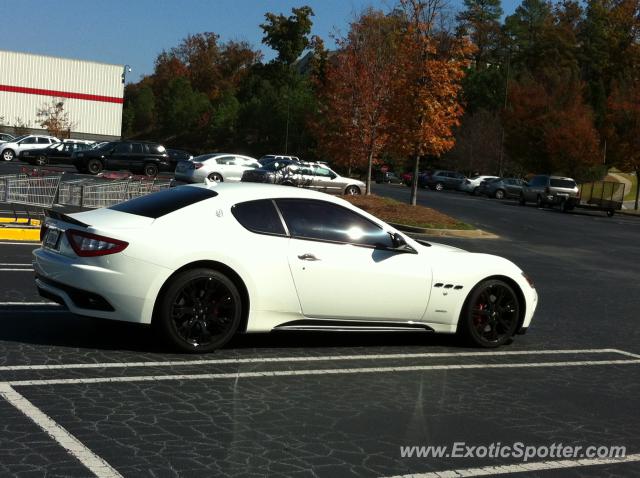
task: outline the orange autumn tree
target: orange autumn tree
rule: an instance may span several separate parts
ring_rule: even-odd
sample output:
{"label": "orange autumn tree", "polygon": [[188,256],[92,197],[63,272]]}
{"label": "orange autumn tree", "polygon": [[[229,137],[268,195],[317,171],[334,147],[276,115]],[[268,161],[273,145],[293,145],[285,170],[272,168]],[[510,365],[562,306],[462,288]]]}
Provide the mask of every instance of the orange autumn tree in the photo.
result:
{"label": "orange autumn tree", "polygon": [[438,157],[455,146],[454,129],[458,125],[464,111],[459,99],[464,70],[474,49],[466,38],[455,38],[436,27],[445,5],[443,0],[400,0],[406,19],[406,26],[403,32],[398,53],[398,67],[393,86],[392,115],[394,119],[392,131],[394,149],[402,155],[414,157],[414,171],[410,203],[415,206],[417,197],[417,179],[421,157],[429,156]]}
{"label": "orange autumn tree", "polygon": [[311,126],[315,129],[320,150],[337,163],[342,162],[350,171],[353,166],[367,168],[366,194],[370,194],[372,169],[374,163],[387,143],[390,118],[389,113],[389,104],[393,97],[392,82],[395,72],[399,32],[399,17],[386,15],[370,8],[351,24],[347,37],[338,41],[339,51],[328,60],[320,92],[318,120]]}

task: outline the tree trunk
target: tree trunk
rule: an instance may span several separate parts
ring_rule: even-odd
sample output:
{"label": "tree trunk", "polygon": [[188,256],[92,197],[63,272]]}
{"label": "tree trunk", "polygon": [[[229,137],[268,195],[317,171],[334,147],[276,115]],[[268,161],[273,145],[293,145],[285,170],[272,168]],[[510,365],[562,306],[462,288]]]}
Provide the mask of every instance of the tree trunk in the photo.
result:
{"label": "tree trunk", "polygon": [[416,154],[415,159],[414,169],[412,183],[410,199],[410,205],[415,206],[417,203],[418,176],[420,158],[420,154]]}
{"label": "tree trunk", "polygon": [[371,182],[373,159],[373,150],[372,148],[369,152],[368,159],[368,168],[367,172],[366,189],[366,195],[370,195],[371,193]]}
{"label": "tree trunk", "polygon": [[636,189],[635,202],[634,209],[638,211],[640,192],[640,167],[636,168],[635,172],[636,176]]}

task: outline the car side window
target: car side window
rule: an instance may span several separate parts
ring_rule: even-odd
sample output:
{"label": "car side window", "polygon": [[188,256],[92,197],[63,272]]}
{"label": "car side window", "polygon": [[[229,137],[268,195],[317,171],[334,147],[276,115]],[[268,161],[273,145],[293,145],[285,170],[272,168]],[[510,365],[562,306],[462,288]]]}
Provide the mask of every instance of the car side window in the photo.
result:
{"label": "car side window", "polygon": [[234,156],[222,156],[224,157],[220,157],[216,158],[216,163],[220,165],[232,165],[236,164],[236,161]]}
{"label": "car side window", "polygon": [[137,154],[143,154],[144,152],[143,145],[139,143],[133,143],[132,146],[132,153]]}
{"label": "car side window", "polygon": [[21,144],[35,144],[37,143],[37,139],[32,137],[31,138],[27,138],[22,141]]}
{"label": "car side window", "polygon": [[114,151],[115,154],[127,154],[131,153],[132,149],[132,147],[131,143],[119,143],[116,147]]}
{"label": "car side window", "polygon": [[315,167],[314,169],[314,173],[316,176],[327,177],[331,177],[332,175],[331,171],[329,169],[321,167]]}
{"label": "car side window", "polygon": [[250,231],[259,234],[280,235],[285,236],[286,232],[279,215],[272,200],[255,200],[236,204],[231,209],[232,214],[241,225]]}
{"label": "car side window", "polygon": [[296,238],[343,243],[348,243],[356,245],[380,248],[392,248],[393,244],[390,235],[377,225],[353,211],[339,205],[319,200],[295,199],[279,199],[275,201],[283,215],[291,236]]}

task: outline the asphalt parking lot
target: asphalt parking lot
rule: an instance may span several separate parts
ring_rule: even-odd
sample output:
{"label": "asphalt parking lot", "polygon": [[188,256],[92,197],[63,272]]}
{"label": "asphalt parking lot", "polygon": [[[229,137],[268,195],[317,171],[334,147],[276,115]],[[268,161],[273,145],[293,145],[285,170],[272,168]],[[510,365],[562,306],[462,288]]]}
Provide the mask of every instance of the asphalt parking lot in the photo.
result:
{"label": "asphalt parking lot", "polygon": [[[0,244],[0,396],[0,476],[272,476],[276,477],[435,476],[484,475],[563,477],[640,476],[640,415],[640,338],[638,285],[640,281],[640,219],[602,214],[567,214],[454,193],[420,192],[420,202],[499,235],[500,239],[441,239],[437,240],[473,251],[499,254],[513,260],[535,279],[541,301],[530,331],[509,346],[489,352],[465,348],[449,337],[420,334],[307,334],[286,332],[238,337],[223,350],[208,356],[175,355],[160,347],[145,327],[75,317],[39,298],[33,285],[29,244]],[[573,462],[571,467],[561,459],[533,458],[534,466],[511,457],[401,458],[400,446],[451,446],[460,442],[475,446],[521,443],[538,447],[560,442],[573,446],[626,446],[628,461]],[[406,200],[408,188],[376,185],[375,192]]]}

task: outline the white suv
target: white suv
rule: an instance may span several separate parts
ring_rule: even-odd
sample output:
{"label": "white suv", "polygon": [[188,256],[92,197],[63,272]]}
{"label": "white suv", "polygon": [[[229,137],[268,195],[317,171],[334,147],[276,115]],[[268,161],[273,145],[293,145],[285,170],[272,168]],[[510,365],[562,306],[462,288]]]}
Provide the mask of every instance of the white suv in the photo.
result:
{"label": "white suv", "polygon": [[14,138],[13,140],[0,144],[0,157],[6,161],[11,161],[23,151],[30,149],[40,149],[45,148],[54,143],[61,142],[58,138],[52,136],[40,135],[24,135]]}

